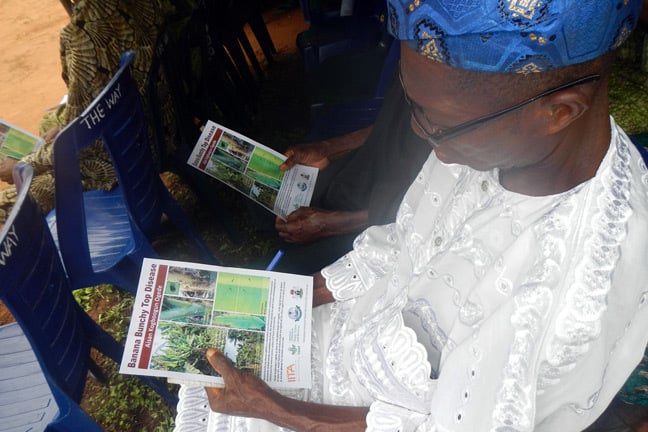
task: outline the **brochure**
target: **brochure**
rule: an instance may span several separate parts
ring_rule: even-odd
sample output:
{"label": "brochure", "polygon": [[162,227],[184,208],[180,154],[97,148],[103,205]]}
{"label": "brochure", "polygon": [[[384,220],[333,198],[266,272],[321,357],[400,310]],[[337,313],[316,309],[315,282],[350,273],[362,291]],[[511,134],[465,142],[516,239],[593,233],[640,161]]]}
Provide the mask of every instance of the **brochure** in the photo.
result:
{"label": "brochure", "polygon": [[311,341],[312,277],[275,272],[225,267],[177,261],[145,258],[143,264],[119,373],[165,377],[171,382],[199,384],[205,386],[221,386],[223,379],[212,369],[204,354],[210,348],[216,348],[225,354],[237,368],[256,375],[273,387],[279,389],[294,389],[311,388]]}
{"label": "brochure", "polygon": [[274,150],[212,121],[208,121],[187,162],[191,166],[215,178],[242,193],[265,208],[284,219],[289,214],[301,207],[309,206],[319,169],[298,164],[287,172],[280,171],[279,166],[288,158]]}
{"label": "brochure", "polygon": [[30,153],[44,142],[42,138],[28,132],[3,120],[0,120],[0,158],[10,157],[16,159],[20,159]]}

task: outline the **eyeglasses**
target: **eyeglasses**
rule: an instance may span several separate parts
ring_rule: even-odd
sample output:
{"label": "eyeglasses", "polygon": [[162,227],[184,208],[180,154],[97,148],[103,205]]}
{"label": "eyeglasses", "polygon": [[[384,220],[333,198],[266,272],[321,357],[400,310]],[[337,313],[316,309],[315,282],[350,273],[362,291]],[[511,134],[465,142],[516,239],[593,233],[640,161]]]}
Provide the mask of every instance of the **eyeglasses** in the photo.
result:
{"label": "eyeglasses", "polygon": [[[401,85],[403,89],[405,98],[409,106],[415,125],[424,133],[426,138],[429,143],[436,147],[446,141],[474,130],[488,123],[498,119],[535,101],[542,98],[569,88],[600,80],[601,76],[597,74],[588,75],[550,89],[505,109],[464,122],[454,127],[444,128],[437,127],[431,132],[423,124],[431,125],[432,123],[427,118],[422,108],[410,100],[407,94],[403,81],[400,66],[399,67],[398,74]],[[420,120],[423,118],[424,122]]]}

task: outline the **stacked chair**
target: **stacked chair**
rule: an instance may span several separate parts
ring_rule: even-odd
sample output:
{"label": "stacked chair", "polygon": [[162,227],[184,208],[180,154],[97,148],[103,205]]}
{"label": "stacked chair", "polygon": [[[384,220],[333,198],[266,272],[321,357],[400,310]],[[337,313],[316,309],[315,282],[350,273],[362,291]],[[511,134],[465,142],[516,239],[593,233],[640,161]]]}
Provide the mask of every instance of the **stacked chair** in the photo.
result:
{"label": "stacked chair", "polygon": [[[142,258],[158,256],[151,244],[159,233],[163,214],[182,231],[200,253],[201,261],[208,263],[218,263],[187,216],[170,195],[160,178],[152,157],[147,123],[144,116],[141,96],[128,68],[136,54],[130,51],[123,54],[120,67],[112,79],[81,115],[70,123],[59,134],[54,143],[54,167],[56,208],[47,216],[48,223],[59,249],[68,276],[73,289],[108,283],[135,294]],[[110,191],[83,191],[79,167],[79,154],[98,140],[102,140],[111,157],[119,185]]]}
{"label": "stacked chair", "polygon": [[[362,53],[341,57],[339,62],[334,58],[325,63],[315,79],[311,83],[310,129],[307,141],[316,141],[342,135],[372,125],[382,106],[383,101],[396,72],[400,56],[400,45],[398,41],[386,40],[384,43]],[[330,68],[328,63],[332,63]]]}
{"label": "stacked chair", "polygon": [[337,9],[319,0],[301,0],[301,7],[305,18],[310,24],[310,28],[297,36],[297,45],[302,55],[306,75],[306,92],[310,105],[310,130],[307,141],[318,141],[351,132],[372,125],[395,73],[400,56],[400,45],[387,33],[386,0],[346,0],[336,3]]}
{"label": "stacked chair", "polygon": [[[14,431],[40,430],[55,431],[99,431],[102,429],[79,407],[88,372],[101,379],[102,373],[89,355],[92,347],[116,362],[121,362],[123,347],[102,329],[85,313],[72,296],[73,287],[62,264],[58,251],[39,207],[28,192],[33,173],[31,166],[21,163],[13,171],[19,197],[0,234],[0,277],[3,281],[0,287],[0,297],[18,323],[0,327],[0,429]],[[150,377],[140,377],[143,381],[156,391],[172,407],[177,403],[177,397],[169,392],[163,382]]]}
{"label": "stacked chair", "polygon": [[[260,63],[264,60],[253,51],[251,42],[244,30],[248,26],[259,45],[267,64],[272,65],[276,49],[263,19],[261,2],[257,0],[238,2],[232,0],[198,1],[191,7],[182,8],[182,2],[178,2],[176,14],[169,19],[160,35],[146,90],[148,113],[152,123],[159,157],[159,170],[177,173],[199,198],[203,206],[218,217],[214,222],[220,224],[232,242],[240,243],[241,235],[237,228],[237,219],[224,203],[223,195],[231,193],[222,183],[188,166],[186,162],[200,134],[199,127],[209,119],[246,134],[253,126],[260,83],[265,75]],[[168,121],[160,110],[162,100],[157,85],[161,80],[167,88],[173,105],[173,124],[176,134],[165,133]]]}
{"label": "stacked chair", "polygon": [[305,20],[310,24],[309,29],[299,34],[296,42],[304,60],[305,70],[309,72],[315,70],[328,58],[355,51],[362,51],[376,45],[381,39],[385,25],[386,0],[354,0],[347,14],[342,10],[344,2],[338,2],[337,9],[329,7],[316,0],[301,0],[300,3]]}

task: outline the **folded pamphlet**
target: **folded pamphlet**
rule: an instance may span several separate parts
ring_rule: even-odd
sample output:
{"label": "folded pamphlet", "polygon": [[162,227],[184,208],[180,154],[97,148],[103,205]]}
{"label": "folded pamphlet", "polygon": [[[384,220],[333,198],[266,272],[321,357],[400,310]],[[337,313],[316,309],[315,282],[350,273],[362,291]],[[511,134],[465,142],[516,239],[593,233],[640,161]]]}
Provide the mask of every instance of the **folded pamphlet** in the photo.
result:
{"label": "folded pamphlet", "polygon": [[19,159],[33,152],[36,148],[44,143],[43,139],[3,120],[0,120],[0,159],[8,157]]}
{"label": "folded pamphlet", "polygon": [[282,273],[146,258],[143,263],[137,292],[119,373],[164,377],[172,382],[221,387],[223,380],[211,367],[205,355],[208,348],[216,348],[225,354],[237,368],[258,376],[271,386],[278,389],[302,389],[311,387],[311,355],[312,277]]}
{"label": "folded pamphlet", "polygon": [[297,165],[285,172],[278,168],[287,158],[274,150],[212,121],[208,121],[187,162],[191,166],[228,185],[283,219],[289,214],[301,207],[309,207],[319,169],[302,165]]}

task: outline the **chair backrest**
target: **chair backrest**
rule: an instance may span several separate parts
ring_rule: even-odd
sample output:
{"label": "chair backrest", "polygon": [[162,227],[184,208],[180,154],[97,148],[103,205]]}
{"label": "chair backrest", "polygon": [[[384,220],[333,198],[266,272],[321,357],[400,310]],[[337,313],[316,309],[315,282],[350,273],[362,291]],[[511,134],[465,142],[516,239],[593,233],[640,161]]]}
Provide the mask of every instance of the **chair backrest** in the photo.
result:
{"label": "chair backrest", "polygon": [[79,154],[85,149],[101,139],[112,158],[118,181],[126,198],[128,209],[134,221],[142,232],[151,237],[158,229],[162,212],[162,203],[160,189],[161,184],[151,151],[148,126],[145,120],[141,97],[136,84],[131,77],[129,67],[136,55],[132,50],[122,54],[120,66],[111,80],[89,106],[57,136],[56,141],[63,141],[67,145],[54,145],[54,163],[57,186],[56,190],[61,192],[56,195],[57,210],[61,200],[69,204],[63,207],[68,209],[76,200],[78,212],[82,212],[82,189],[79,168]]}
{"label": "chair backrest", "polygon": [[32,177],[32,166],[20,164],[15,172],[19,174],[15,179],[18,192],[17,200],[0,234],[0,297],[22,328],[46,373],[46,377],[74,400],[79,401],[82,395],[90,360],[90,348],[83,323],[86,316],[72,296],[68,280],[49,230],[45,222],[39,206],[28,192]]}
{"label": "chair backrest", "polygon": [[[163,185],[158,175],[158,171],[153,161],[148,128],[144,115],[140,93],[130,74],[129,67],[136,53],[129,51],[122,55],[120,66],[112,79],[81,115],[68,124],[58,135],[54,144],[54,160],[57,225],[59,246],[67,268],[70,255],[74,256],[74,261],[85,263],[84,267],[89,268],[91,260],[87,239],[78,233],[87,233],[86,218],[79,162],[80,155],[83,150],[101,140],[110,154],[130,218],[131,229],[135,234],[143,233],[145,237],[153,239],[159,228],[164,204]],[[134,240],[140,242],[145,241],[140,236]]]}

